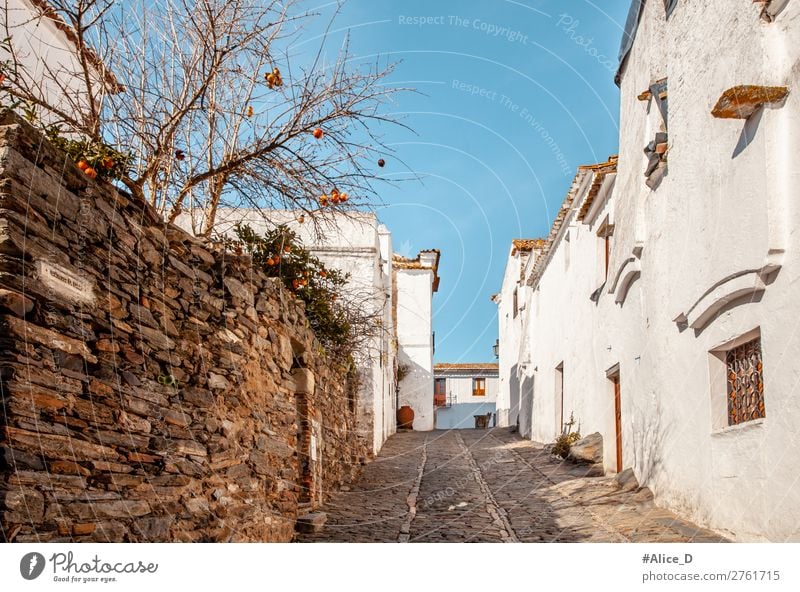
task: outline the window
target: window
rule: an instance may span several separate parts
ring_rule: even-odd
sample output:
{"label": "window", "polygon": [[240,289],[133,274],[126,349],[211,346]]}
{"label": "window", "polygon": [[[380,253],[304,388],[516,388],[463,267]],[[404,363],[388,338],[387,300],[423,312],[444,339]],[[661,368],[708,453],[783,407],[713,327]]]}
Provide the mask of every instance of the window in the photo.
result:
{"label": "window", "polygon": [[486,394],[486,378],[473,378],[472,387],[472,397],[484,397]]}
{"label": "window", "polygon": [[761,337],[760,329],[756,328],[728,342],[709,352],[712,431],[723,431],[734,426],[751,423],[765,417],[764,377],[763,373]]}
{"label": "window", "polygon": [[728,425],[730,426],[765,417],[761,340],[760,336],[752,340],[728,350],[726,354],[727,386],[727,401]]}
{"label": "window", "polygon": [[435,407],[439,407],[446,406],[446,378],[436,378],[434,385],[434,403]]}

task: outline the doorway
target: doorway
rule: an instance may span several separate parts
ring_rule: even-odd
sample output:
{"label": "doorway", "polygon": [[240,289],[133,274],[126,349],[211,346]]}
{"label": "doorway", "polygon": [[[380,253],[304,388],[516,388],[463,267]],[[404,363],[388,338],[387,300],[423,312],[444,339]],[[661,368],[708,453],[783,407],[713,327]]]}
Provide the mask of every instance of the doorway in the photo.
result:
{"label": "doorway", "polygon": [[611,377],[614,390],[614,404],[615,426],[616,467],[618,473],[622,471],[623,462],[622,455],[622,433],[621,410],[621,396],[620,377],[618,373]]}

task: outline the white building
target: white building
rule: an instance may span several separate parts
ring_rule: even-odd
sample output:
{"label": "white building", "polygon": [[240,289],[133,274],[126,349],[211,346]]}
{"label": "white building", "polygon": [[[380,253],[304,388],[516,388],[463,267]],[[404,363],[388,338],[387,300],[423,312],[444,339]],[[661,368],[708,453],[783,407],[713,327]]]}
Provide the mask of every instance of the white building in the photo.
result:
{"label": "white building", "polygon": [[434,338],[432,322],[432,298],[439,285],[438,269],[440,254],[439,250],[422,250],[414,260],[394,254],[393,261],[396,295],[395,325],[397,329],[399,375],[398,386],[398,407],[409,406],[414,411],[413,429],[420,431],[434,430],[433,383]]}
{"label": "white building", "polygon": [[800,490],[796,473],[800,400],[797,394],[800,346],[795,329],[800,290],[800,253],[794,240],[800,219],[796,198],[800,169],[793,156],[800,153],[800,95],[793,91],[800,82],[800,3],[788,1],[712,0],[705,2],[634,0],[618,79],[621,89],[620,160],[580,169],[541,253],[534,253],[526,263],[522,340],[517,356],[501,347],[501,368],[520,367],[520,423],[530,404],[532,439],[550,442],[572,413],[582,434],[602,433],[606,472],[632,468],[640,483],[651,488],[660,504],[740,540],[800,541]]}
{"label": "white building", "polygon": [[[499,388],[498,363],[439,363],[434,366],[434,384],[433,399],[436,417],[435,425],[436,429],[460,429],[480,427],[493,427],[497,424],[496,407]],[[480,421],[484,424],[479,426]]]}
{"label": "white building", "polygon": [[[87,84],[81,64],[84,59],[89,66],[92,85],[96,98],[105,93],[116,93],[122,90],[114,75],[104,65],[101,58],[91,48],[85,47],[81,50],[76,32],[59,17],[47,0],[6,0],[0,21],[0,39],[9,38],[13,55],[0,45],[0,61],[10,61],[10,71],[3,73],[8,77],[15,77],[14,84],[22,86],[46,103],[71,117],[81,118],[79,113],[85,113],[87,105]],[[46,121],[52,119],[40,109],[36,113]]]}
{"label": "white building", "polygon": [[521,341],[523,314],[527,299],[524,272],[529,258],[541,252],[545,242],[541,239],[514,239],[512,243],[500,292],[491,298],[498,306],[498,314],[499,332],[502,337],[498,342],[499,370],[499,387],[496,404],[497,426],[502,427],[517,425],[520,411],[520,395],[521,389],[519,381],[522,371],[518,354]]}

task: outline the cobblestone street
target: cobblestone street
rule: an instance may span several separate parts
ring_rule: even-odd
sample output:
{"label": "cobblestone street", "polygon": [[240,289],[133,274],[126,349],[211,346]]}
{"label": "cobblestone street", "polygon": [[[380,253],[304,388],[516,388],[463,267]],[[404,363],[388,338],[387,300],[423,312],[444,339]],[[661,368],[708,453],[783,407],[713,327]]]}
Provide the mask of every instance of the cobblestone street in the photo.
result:
{"label": "cobblestone street", "polygon": [[297,540],[303,542],[722,542],[723,538],[654,505],[648,489],[634,490],[618,485],[614,477],[588,477],[588,468],[561,462],[542,450],[541,445],[522,439],[507,429],[399,433],[389,439],[378,458],[367,466],[358,482],[348,490],[340,492],[321,510],[327,514],[327,521],[321,532],[297,535]]}

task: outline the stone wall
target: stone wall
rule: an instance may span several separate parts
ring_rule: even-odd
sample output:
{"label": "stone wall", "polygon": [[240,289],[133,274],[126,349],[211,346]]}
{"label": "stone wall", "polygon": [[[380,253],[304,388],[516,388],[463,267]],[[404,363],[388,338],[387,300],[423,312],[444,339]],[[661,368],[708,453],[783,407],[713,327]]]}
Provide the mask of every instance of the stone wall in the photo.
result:
{"label": "stone wall", "polygon": [[136,203],[106,183],[91,181],[25,123],[10,114],[0,118],[0,393],[3,405],[0,445],[0,535],[9,541],[290,541],[298,513],[319,505],[327,492],[352,479],[367,453],[354,428],[355,399],[345,371],[328,363],[305,319],[302,305],[278,282],[253,269],[248,258],[202,242],[163,222],[147,204]]}

